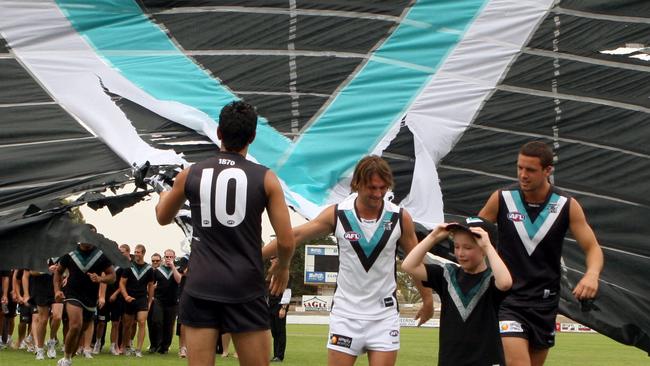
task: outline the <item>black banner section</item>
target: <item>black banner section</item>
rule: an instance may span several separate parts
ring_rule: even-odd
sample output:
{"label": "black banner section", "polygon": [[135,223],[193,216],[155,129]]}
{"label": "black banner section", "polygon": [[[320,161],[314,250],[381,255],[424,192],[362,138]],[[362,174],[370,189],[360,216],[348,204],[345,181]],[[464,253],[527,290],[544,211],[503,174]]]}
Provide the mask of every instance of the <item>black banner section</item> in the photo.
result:
{"label": "black banner section", "polygon": [[[335,92],[344,86],[355,72],[365,64],[371,51],[384,41],[396,27],[400,18],[412,1],[334,2],[297,1],[293,9],[287,1],[187,1],[177,2],[145,0],[140,2],[142,7],[191,58],[217,78],[238,97],[256,106],[259,113],[278,131],[292,138],[305,128],[331,101]],[[332,12],[315,15],[314,10],[329,10]]]}
{"label": "black banner section", "polygon": [[[0,251],[3,259],[0,264],[3,270],[22,268],[28,268],[36,271],[47,272],[47,259],[53,257],[59,257],[71,251],[80,243],[90,243],[102,250],[112,263],[121,267],[128,267],[128,262],[121,254],[118,248],[118,244],[97,233],[93,233],[87,225],[73,222],[66,212],[50,212],[36,216],[18,219],[10,222],[0,222]],[[24,249],[29,246],[29,250]]]}

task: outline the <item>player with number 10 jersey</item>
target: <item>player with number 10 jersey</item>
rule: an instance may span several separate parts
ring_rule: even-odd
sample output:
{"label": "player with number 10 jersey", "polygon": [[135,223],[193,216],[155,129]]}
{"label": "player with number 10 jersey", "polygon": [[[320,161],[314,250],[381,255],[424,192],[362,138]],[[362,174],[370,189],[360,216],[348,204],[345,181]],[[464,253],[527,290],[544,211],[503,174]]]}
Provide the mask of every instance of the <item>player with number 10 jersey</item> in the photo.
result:
{"label": "player with number 10 jersey", "polygon": [[185,193],[190,203],[193,226],[192,254],[190,260],[190,266],[192,273],[188,278],[184,291],[195,297],[208,300],[224,302],[244,302],[265,295],[265,288],[263,266],[261,255],[261,217],[267,202],[264,186],[264,177],[268,168],[247,160],[238,153],[222,151],[215,157],[196,164],[191,167],[185,184]]}

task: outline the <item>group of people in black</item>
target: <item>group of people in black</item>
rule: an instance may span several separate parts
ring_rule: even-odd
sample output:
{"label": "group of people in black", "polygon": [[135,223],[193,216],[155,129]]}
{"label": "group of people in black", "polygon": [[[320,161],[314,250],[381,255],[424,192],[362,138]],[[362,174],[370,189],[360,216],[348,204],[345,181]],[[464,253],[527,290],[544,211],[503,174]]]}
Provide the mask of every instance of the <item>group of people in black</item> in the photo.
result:
{"label": "group of people in black", "polygon": [[[57,351],[63,353],[63,357],[58,361],[57,366],[70,366],[75,355],[91,358],[102,351],[105,344],[110,343],[110,354],[142,357],[146,324],[149,329],[150,346],[147,352],[164,354],[168,353],[174,334],[180,335],[180,327],[175,328],[179,297],[184,274],[187,268],[187,257],[178,258],[172,249],[165,250],[162,256],[157,253],[151,256],[151,264],[145,261],[146,248],[140,243],[133,248],[126,244],[119,245],[119,249],[130,265],[124,268],[113,264],[99,248],[90,244],[79,243],[74,250],[57,258],[49,258],[48,263],[48,272],[38,272],[27,269],[0,270],[1,298],[2,309],[0,316],[0,350],[9,347],[34,353],[37,360],[57,358]],[[14,334],[16,315],[19,315],[18,335]],[[181,339],[180,357],[185,357],[185,349]],[[59,339],[59,330],[62,325],[64,338]],[[111,322],[110,332],[107,332],[107,322]],[[49,337],[45,336],[49,323]]]}

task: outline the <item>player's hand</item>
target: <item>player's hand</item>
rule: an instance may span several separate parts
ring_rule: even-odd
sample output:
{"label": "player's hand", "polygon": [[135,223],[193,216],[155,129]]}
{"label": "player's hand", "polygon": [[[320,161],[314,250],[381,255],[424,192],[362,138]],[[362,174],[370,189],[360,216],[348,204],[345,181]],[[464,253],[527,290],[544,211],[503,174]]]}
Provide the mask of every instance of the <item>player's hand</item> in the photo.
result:
{"label": "player's hand", "polygon": [[58,267],[58,265],[57,264],[53,264],[48,267],[49,272],[54,273],[57,271]]}
{"label": "player's hand", "polygon": [[63,292],[59,290],[55,294],[55,301],[59,303],[63,301],[65,298],[65,296]]}
{"label": "player's hand", "polygon": [[419,327],[433,317],[434,313],[433,300],[431,299],[429,300],[424,300],[423,303],[422,307],[418,310],[414,319],[419,320],[417,326]]}
{"label": "player's hand", "polygon": [[91,281],[95,283],[99,283],[101,280],[101,276],[100,276],[95,273],[87,273]]}
{"label": "player's hand", "polygon": [[579,282],[573,290],[573,294],[578,300],[582,300],[595,298],[598,290],[598,284],[599,274],[592,272],[587,272]]}
{"label": "player's hand", "polygon": [[117,299],[118,293],[115,293],[109,297],[109,302],[112,303],[116,301]]}
{"label": "player's hand", "polygon": [[8,304],[8,297],[5,295],[3,295],[0,300],[0,303],[4,304]]}
{"label": "player's hand", "polygon": [[438,242],[448,237],[449,235],[449,230],[447,230],[447,225],[450,225],[447,223],[442,223],[438,225],[428,234],[435,242]]}
{"label": "player's hand", "polygon": [[97,305],[99,309],[102,309],[105,305],[105,298],[99,298],[98,301]]}
{"label": "player's hand", "polygon": [[125,299],[126,302],[129,303],[133,302],[135,299],[135,298],[131,296],[127,296]]}
{"label": "player's hand", "polygon": [[22,296],[20,300],[20,304],[25,305],[27,305],[30,299],[30,296]]}
{"label": "player's hand", "polygon": [[286,314],[286,310],[282,307],[281,307],[278,313],[278,317],[281,319],[285,318]]}
{"label": "player's hand", "polygon": [[479,236],[479,237],[475,239],[480,248],[484,250],[489,246],[491,246],[491,244],[488,233],[486,231],[479,227],[472,227],[468,228],[470,229],[472,233]]}
{"label": "player's hand", "polygon": [[289,268],[282,268],[278,265],[274,263],[269,270],[270,282],[269,290],[271,294],[277,296],[281,296],[286,288],[288,283],[289,277]]}

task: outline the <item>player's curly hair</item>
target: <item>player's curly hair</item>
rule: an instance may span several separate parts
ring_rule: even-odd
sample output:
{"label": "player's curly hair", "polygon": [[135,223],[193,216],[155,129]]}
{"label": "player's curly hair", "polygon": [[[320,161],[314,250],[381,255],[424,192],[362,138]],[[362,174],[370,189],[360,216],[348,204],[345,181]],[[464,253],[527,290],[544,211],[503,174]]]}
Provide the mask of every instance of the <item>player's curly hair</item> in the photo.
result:
{"label": "player's curly hair", "polygon": [[353,192],[357,192],[361,186],[368,184],[373,174],[377,174],[388,186],[389,188],[393,188],[394,181],[392,172],[387,162],[379,156],[374,155],[370,155],[361,159],[357,164],[355,168],[350,186],[352,191]]}
{"label": "player's curly hair", "polygon": [[222,108],[219,118],[219,129],[221,133],[222,140],[221,142],[227,151],[233,151],[237,152],[241,150],[254,140],[257,123],[257,114],[253,106],[243,101],[233,101]]}

